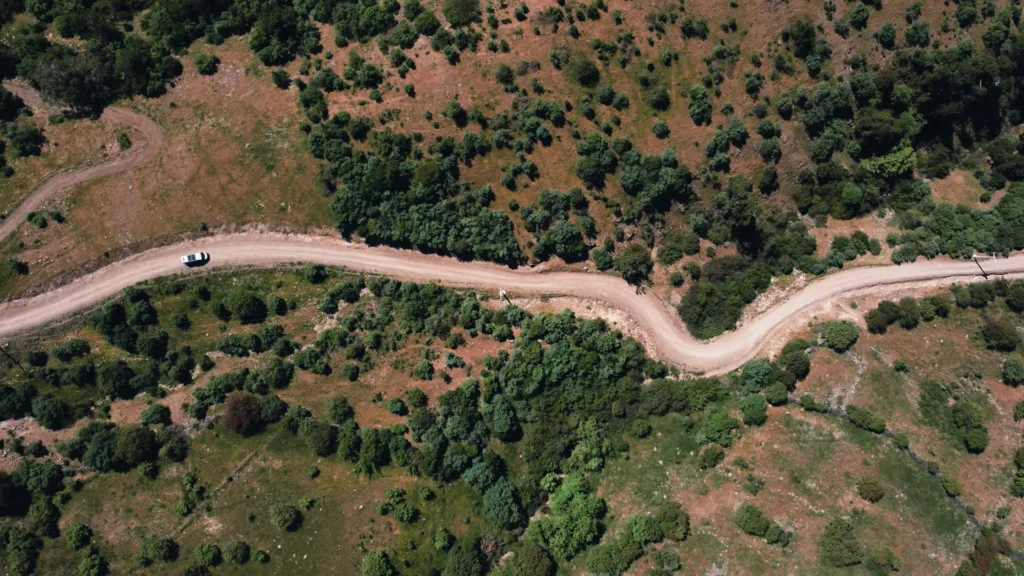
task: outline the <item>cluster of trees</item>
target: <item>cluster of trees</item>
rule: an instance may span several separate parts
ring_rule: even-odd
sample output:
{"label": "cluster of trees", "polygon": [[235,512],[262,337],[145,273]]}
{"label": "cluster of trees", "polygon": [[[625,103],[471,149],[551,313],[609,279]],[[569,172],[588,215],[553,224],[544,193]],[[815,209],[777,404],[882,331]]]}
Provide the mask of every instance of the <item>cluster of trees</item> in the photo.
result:
{"label": "cluster of trees", "polygon": [[[164,93],[168,82],[181,73],[182,65],[163,44],[129,32],[135,12],[131,9],[107,10],[104,5],[34,2],[29,5],[39,19],[17,27],[0,55],[0,61],[12,67],[8,70],[0,70],[0,76],[18,75],[26,79],[46,97],[80,114],[95,114],[115,99],[137,95],[153,97]],[[66,37],[79,37],[86,41],[80,49],[66,43],[51,43],[44,34],[47,22],[53,22],[58,33]]]}
{"label": "cluster of trees", "polygon": [[881,244],[877,239],[868,237],[863,231],[857,230],[848,237],[842,236],[836,236],[833,240],[829,251],[824,260],[829,267],[842,268],[845,262],[854,261],[858,256],[862,256],[869,252],[877,257],[881,252]]}
{"label": "cluster of trees", "polygon": [[810,362],[807,352],[811,345],[807,340],[797,339],[786,344],[774,362],[763,359],[757,359],[750,361],[743,366],[737,379],[734,383],[744,396],[741,406],[745,422],[749,425],[761,425],[766,417],[765,401],[774,406],[782,405],[788,402],[788,395],[795,390],[796,383],[806,378],[810,369]]}
{"label": "cluster of trees", "polygon": [[[31,415],[43,426],[57,430],[89,413],[96,398],[130,399],[143,390],[155,392],[162,379],[180,383],[191,381],[191,372],[195,364],[188,350],[168,350],[167,333],[161,332],[152,338],[144,335],[136,340],[144,345],[140,348],[149,358],[141,361],[135,360],[129,363],[119,360],[94,361],[88,343],[82,340],[72,339],[54,345],[49,352],[29,350],[24,357],[29,368],[22,376],[22,381],[0,388],[0,417],[7,419]],[[118,313],[111,312],[111,306],[105,306],[99,314],[108,319],[114,315],[124,318],[124,307],[117,303]],[[70,406],[63,398],[74,398],[74,403]],[[51,366],[51,357],[59,361],[58,366]],[[61,392],[60,388],[73,388],[68,393]]]}
{"label": "cluster of trees", "polygon": [[[58,525],[61,515],[61,510],[58,505],[68,500],[77,486],[71,475],[59,465],[48,459],[38,460],[23,458],[17,467],[10,473],[0,471],[0,517],[8,519],[0,530],[0,555],[9,574],[20,576],[27,576],[36,572],[36,565],[46,539],[55,538],[61,534]],[[67,527],[65,537],[71,549],[80,551],[81,566],[106,566],[104,561],[89,541],[90,534],[76,534],[75,525]]]}
{"label": "cluster of trees", "polygon": [[636,211],[648,214],[666,214],[674,203],[685,205],[693,199],[692,178],[689,168],[684,164],[680,163],[674,151],[667,147],[659,156],[647,156],[634,149],[632,143],[624,138],[616,138],[612,143],[612,149],[619,155],[618,170],[619,183],[624,191],[636,200],[636,208],[627,208],[624,220],[631,221],[637,218],[630,213]]}
{"label": "cluster of trees", "polygon": [[733,515],[733,522],[744,532],[749,535],[764,538],[768,544],[786,547],[792,542],[793,533],[787,531],[777,523],[773,522],[758,508],[754,505],[749,503],[743,503]]}
{"label": "cluster of trees", "polygon": [[724,191],[715,197],[714,209],[710,214],[698,208],[691,211],[689,223],[692,231],[716,244],[723,244],[731,239],[736,242],[739,255],[714,258],[706,263],[678,308],[680,315],[692,333],[701,338],[710,338],[734,327],[744,307],[770,285],[772,275],[791,274],[795,267],[812,274],[822,274],[829,268],[828,260],[814,257],[816,242],[796,214],[761,209],[749,181],[743,175],[731,177]]}
{"label": "cluster of trees", "polygon": [[899,571],[902,567],[902,561],[890,550],[883,547],[869,547],[862,544],[856,536],[854,526],[848,521],[837,517],[827,525],[818,543],[822,562],[827,566],[835,568],[841,568],[859,565],[864,565],[871,574],[887,574]]}
{"label": "cluster of trees", "polygon": [[[588,212],[589,204],[582,191],[577,188],[567,193],[560,193],[549,190],[542,191],[535,206],[524,206],[519,210],[525,228],[536,236],[537,240],[533,247],[534,258],[544,261],[550,255],[554,255],[568,262],[575,262],[587,259],[590,249],[585,238],[594,238],[597,234],[596,224]],[[569,221],[570,209],[575,216],[575,225]]]}
{"label": "cluster of trees", "polygon": [[982,453],[989,443],[989,435],[984,423],[981,408],[974,402],[962,396],[956,398],[951,405],[950,400],[955,398],[948,387],[936,381],[928,380],[920,383],[919,411],[925,423],[941,431],[954,441],[957,446],[973,454]]}
{"label": "cluster of trees", "polygon": [[949,298],[943,294],[919,300],[912,297],[904,297],[897,303],[887,300],[880,302],[878,306],[864,315],[869,332],[880,334],[885,333],[890,325],[897,323],[906,330],[911,330],[917,327],[922,319],[928,323],[936,317],[945,318],[949,314],[951,306]]}
{"label": "cluster of trees", "polygon": [[91,422],[79,430],[74,437],[58,443],[56,447],[59,454],[68,460],[81,461],[82,465],[97,472],[124,472],[135,469],[145,477],[158,471],[153,465],[161,458],[173,462],[181,462],[188,455],[189,443],[188,438],[173,431],[165,425],[157,425],[155,431],[147,425],[135,426],[118,426],[105,422]]}
{"label": "cluster of trees", "polygon": [[324,142],[321,157],[331,160],[329,181],[333,187],[334,177],[343,183],[331,203],[331,209],[338,219],[338,229],[343,235],[359,234],[371,243],[413,247],[422,251],[453,255],[461,258],[489,260],[515,266],[523,260],[522,250],[514,238],[514,227],[506,213],[488,208],[495,196],[489,187],[471,191],[467,183],[458,179],[458,163],[454,152],[416,160],[409,160],[413,150],[411,137],[389,132],[375,133],[370,151],[356,150],[342,142],[349,138],[345,128],[333,126],[321,132]]}
{"label": "cluster of trees", "polygon": [[[533,553],[523,558],[575,556],[599,535],[603,502],[585,487],[586,474],[600,469],[627,446],[621,435],[632,432],[648,415],[702,410],[725,399],[725,391],[716,380],[679,381],[658,379],[643,387],[644,380],[663,377],[667,369],[645,359],[640,346],[609,330],[603,322],[578,320],[570,313],[532,317],[514,307],[494,312],[481,306],[475,298],[440,288],[373,278],[364,284],[375,297],[372,315],[353,310],[323,334],[312,349],[323,347],[324,356],[365,346],[367,351],[400,344],[386,335],[393,323],[401,334],[424,333],[447,339],[456,326],[471,334],[497,334],[516,326],[524,337],[517,339],[513,349],[485,359],[483,380],[468,380],[429,403],[424,393],[413,388],[403,400],[392,398],[396,413],[406,413],[406,425],[392,429],[360,428],[353,419],[354,411],[344,398],[333,397],[317,419],[301,406],[288,406],[269,394],[252,388],[253,372],[242,370],[220,375],[195,394],[206,403],[228,402],[222,423],[241,434],[253,434],[277,418],[317,455],[338,457],[354,462],[358,471],[369,474],[389,465],[403,466],[416,475],[447,482],[463,480],[480,492],[484,517],[494,525],[505,529],[522,528],[531,514],[550,498],[566,516],[545,529],[533,528],[540,555]],[[657,530],[637,519],[633,539],[599,555],[626,567],[657,534],[679,539],[686,536],[686,515],[679,509],[661,512]],[[490,442],[521,443],[525,474],[513,478]],[[415,518],[402,499],[395,499],[387,513],[408,518]],[[306,275],[320,283],[326,282],[326,272],[311,266]],[[408,429],[416,446],[402,435]],[[557,481],[563,473],[574,480]],[[451,560],[460,544],[447,553]]]}
{"label": "cluster of trees", "polygon": [[[591,573],[598,574],[620,575],[627,571],[632,563],[642,555],[646,547],[664,540],[682,541],[687,537],[689,530],[689,516],[676,502],[660,505],[651,516],[632,516],[627,519],[624,529],[617,539],[594,548],[589,555],[587,565]],[[678,566],[678,557],[675,557],[675,565]]]}
{"label": "cluster of trees", "polygon": [[[16,156],[22,157],[40,154],[42,146],[46,140],[40,128],[33,123],[21,123],[15,122],[25,109],[24,102],[18,97],[0,86],[0,133],[6,140],[0,138],[0,176],[9,178],[13,173],[13,168],[8,165],[5,154],[8,144]],[[0,69],[0,79],[4,72]]]}
{"label": "cluster of trees", "polygon": [[987,210],[977,210],[964,205],[954,205],[947,203],[936,204],[927,199],[919,203],[917,209],[901,213],[898,223],[905,232],[891,235],[886,241],[895,248],[892,256],[894,263],[911,262],[920,256],[932,258],[940,254],[947,254],[956,258],[968,258],[977,253],[1000,253],[1004,254],[1024,248],[1024,239],[1019,230],[1024,217],[1024,184],[1016,183],[1009,186],[1007,193],[994,208]]}
{"label": "cluster of trees", "polygon": [[[899,52],[890,68],[876,72],[858,71],[845,80],[823,82],[812,88],[799,88],[776,99],[779,111],[785,118],[793,108],[802,111],[801,120],[812,141],[809,153],[817,168],[801,172],[793,195],[801,211],[815,216],[856,217],[884,205],[898,210],[901,224],[908,232],[892,243],[901,246],[894,252],[894,262],[912,261],[919,255],[931,257],[942,252],[965,258],[972,250],[1001,252],[1020,247],[1017,236],[1008,232],[1017,224],[1000,220],[1016,218],[1018,201],[1012,199],[999,210],[984,212],[946,205],[934,206],[927,185],[913,178],[915,164],[930,178],[943,178],[956,163],[954,139],[965,147],[982,146],[993,159],[991,171],[979,172],[983,184],[990,191],[1024,178],[1024,157],[1018,137],[1001,134],[1003,127],[1019,122],[1021,70],[1014,62],[1024,49],[1022,35],[1009,33],[1013,11],[1007,8],[992,21],[982,50],[966,38],[952,48],[931,50],[919,46],[927,43],[927,25],[918,21],[907,30],[908,44],[915,45]],[[814,28],[793,23],[787,31],[796,45],[814,51]],[[858,163],[851,172],[830,158],[838,151],[848,152]],[[879,40],[891,47],[895,37],[892,25],[879,29]]]}

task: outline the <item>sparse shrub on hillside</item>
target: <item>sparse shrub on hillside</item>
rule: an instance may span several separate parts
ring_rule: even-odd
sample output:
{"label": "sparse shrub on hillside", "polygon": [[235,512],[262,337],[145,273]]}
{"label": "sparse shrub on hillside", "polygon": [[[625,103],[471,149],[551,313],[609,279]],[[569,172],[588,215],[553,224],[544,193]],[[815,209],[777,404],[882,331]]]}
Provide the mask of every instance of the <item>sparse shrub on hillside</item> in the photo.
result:
{"label": "sparse shrub on hillside", "polygon": [[749,503],[743,503],[733,515],[733,521],[741,530],[750,535],[764,538],[769,544],[787,547],[792,540],[792,533],[787,532],[763,514],[761,510]]}
{"label": "sparse shrub on hillside", "polygon": [[865,475],[859,478],[856,483],[857,490],[860,497],[865,500],[872,503],[876,503],[884,497],[885,493],[885,489],[879,480],[873,476]]}
{"label": "sparse shrub on hillside", "polygon": [[884,433],[885,427],[885,422],[886,421],[869,410],[853,404],[849,404],[846,409],[847,415],[850,422],[858,427],[876,434]]}

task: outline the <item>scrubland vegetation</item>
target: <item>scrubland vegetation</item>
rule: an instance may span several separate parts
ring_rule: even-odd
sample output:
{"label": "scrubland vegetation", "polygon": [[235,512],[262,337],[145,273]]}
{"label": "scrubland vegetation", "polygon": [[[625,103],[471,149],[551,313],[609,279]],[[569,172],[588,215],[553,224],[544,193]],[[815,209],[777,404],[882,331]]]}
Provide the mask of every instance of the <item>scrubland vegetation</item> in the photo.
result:
{"label": "scrubland vegetation", "polygon": [[[1024,283],[998,281],[869,303],[860,318],[814,323],[780,349],[720,378],[683,378],[603,321],[505,306],[481,295],[312,267],[164,280],[129,288],[77,325],[16,342],[1,371],[0,417],[24,427],[0,440],[7,455],[0,473],[0,563],[8,573],[311,573],[330,562],[342,573],[480,575],[704,573],[728,565],[740,573],[1019,573],[1024,462],[1017,423],[1024,419],[1020,330]],[[668,291],[691,334],[708,339],[734,328],[748,305],[783,276],[816,276],[857,263],[1009,252],[1024,248],[1024,141],[1020,136],[1024,50],[1016,1],[786,4],[561,2],[545,6],[472,0],[328,2],[155,0],[139,3],[0,1],[0,78],[20,77],[64,111],[47,122],[75,122],[130,99],[160,107],[174,86],[220,79],[239,71],[221,50],[228,38],[241,37],[253,60],[242,72],[293,98],[306,154],[316,160],[320,207],[345,238],[518,267],[555,259]],[[0,88],[0,177],[8,178],[34,156],[49,154],[45,125],[12,93]],[[11,239],[0,283],[35,274],[24,241]],[[937,200],[935,190],[958,179],[977,185],[981,195],[957,204]],[[27,217],[42,243],[66,217],[48,208]],[[442,94],[425,76],[474,88]]]}

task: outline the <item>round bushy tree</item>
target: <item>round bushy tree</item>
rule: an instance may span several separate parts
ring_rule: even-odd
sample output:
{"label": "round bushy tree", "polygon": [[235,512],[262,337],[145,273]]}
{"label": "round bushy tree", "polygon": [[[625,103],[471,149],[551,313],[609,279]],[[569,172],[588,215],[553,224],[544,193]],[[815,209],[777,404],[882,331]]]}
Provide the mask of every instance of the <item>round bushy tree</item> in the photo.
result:
{"label": "round bushy tree", "polygon": [[171,410],[166,406],[154,403],[147,406],[140,415],[140,424],[145,425],[160,424],[167,425],[171,424]]}
{"label": "round bushy tree", "polygon": [[785,385],[780,382],[776,382],[765,388],[764,395],[767,402],[773,406],[779,406],[787,403],[788,399],[788,391]]}
{"label": "round bushy tree", "polygon": [[396,573],[387,554],[380,551],[372,551],[363,556],[362,571],[363,576],[394,576]]}
{"label": "round bushy tree", "polygon": [[859,496],[868,502],[875,503],[881,500],[885,494],[885,489],[878,479],[869,475],[864,475],[858,479],[856,485]]}
{"label": "round bushy tree", "polygon": [[220,549],[217,545],[205,544],[200,544],[194,551],[194,557],[197,563],[203,566],[212,567],[219,565],[222,561],[222,554]]}
{"label": "round bushy tree", "polygon": [[234,564],[242,565],[247,563],[250,559],[251,555],[251,547],[244,541],[234,541],[225,546],[225,555],[228,561]]}
{"label": "round bushy tree", "polygon": [[464,538],[457,541],[448,554],[444,568],[441,573],[442,576],[482,576],[485,571],[485,565],[476,540],[472,538]]}
{"label": "round bushy tree", "polygon": [[759,426],[764,424],[767,418],[767,405],[763,396],[759,394],[750,394],[743,398],[741,402],[740,407],[743,417],[744,423],[750,426]]}
{"label": "round bushy tree", "polygon": [[849,349],[857,340],[859,336],[859,328],[853,323],[846,321],[829,321],[825,326],[823,330],[825,341],[829,348],[841,353]]}
{"label": "round bushy tree", "polygon": [[73,523],[63,530],[63,538],[66,545],[69,549],[75,551],[83,549],[90,543],[92,536],[92,530],[87,526],[80,523]]}
{"label": "round bushy tree", "polygon": [[646,247],[641,244],[635,243],[631,243],[624,248],[619,256],[615,261],[615,268],[629,284],[639,285],[647,281],[653,269],[653,262],[650,251]]}
{"label": "round bushy tree", "polygon": [[272,524],[278,528],[285,531],[293,531],[299,528],[302,522],[302,515],[295,507],[288,503],[283,501],[278,501],[270,506],[269,513]]}
{"label": "round bushy tree", "polygon": [[1016,358],[1009,358],[1004,361],[1002,372],[1002,381],[1007,385],[1016,387],[1024,382],[1024,362]]}
{"label": "round bushy tree", "polygon": [[581,55],[572,61],[569,67],[569,73],[571,78],[580,85],[587,87],[592,87],[597,85],[600,80],[600,71],[596,64],[590,59]]}
{"label": "round bushy tree", "polygon": [[234,392],[228,396],[223,422],[227,428],[243,436],[248,436],[256,432],[262,427],[263,423],[261,418],[262,410],[261,402],[256,395],[245,392]]}

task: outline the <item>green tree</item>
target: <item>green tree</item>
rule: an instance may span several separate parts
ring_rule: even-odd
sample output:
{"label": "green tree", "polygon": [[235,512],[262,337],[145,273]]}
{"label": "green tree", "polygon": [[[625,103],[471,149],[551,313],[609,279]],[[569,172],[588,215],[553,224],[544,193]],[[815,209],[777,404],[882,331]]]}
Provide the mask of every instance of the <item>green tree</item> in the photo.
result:
{"label": "green tree", "polygon": [[835,519],[828,524],[819,542],[819,546],[823,563],[830,567],[839,568],[857,565],[861,563],[864,553],[864,549],[855,536],[853,526],[847,521],[840,519]]}
{"label": "green tree", "polygon": [[212,75],[216,73],[220,59],[216,56],[206,53],[199,53],[194,56],[193,61],[198,73],[202,75]]}
{"label": "green tree", "polygon": [[278,501],[270,506],[269,513],[272,524],[283,531],[295,531],[300,527],[303,519],[301,514],[295,507],[288,503],[283,501]]}
{"label": "green tree", "polygon": [[62,535],[66,546],[73,551],[81,550],[90,544],[93,534],[91,529],[83,523],[74,523],[65,528]]}
{"label": "green tree", "polygon": [[1005,385],[1016,387],[1024,382],[1024,362],[1016,358],[1008,358],[1003,362],[1002,373],[1002,379]]}
{"label": "green tree", "polygon": [[733,520],[737,527],[738,527],[746,533],[753,536],[764,537],[772,523],[763,513],[760,509],[749,503],[743,503],[733,515]]}
{"label": "green tree", "polygon": [[171,424],[171,412],[169,408],[159,404],[154,403],[147,406],[140,415],[140,424],[145,426],[158,424],[167,425]]}
{"label": "green tree", "polygon": [[243,565],[249,562],[251,555],[251,548],[245,541],[237,540],[230,543],[225,547],[224,554],[228,561],[233,564]]}
{"label": "green tree", "polygon": [[481,14],[479,0],[445,0],[444,6],[442,11],[445,18],[454,28],[458,28],[466,26],[479,19]]}
{"label": "green tree", "polygon": [[589,87],[595,87],[600,81],[600,71],[596,64],[590,59],[584,56],[579,55],[570,63],[568,71],[571,79],[582,86]]}
{"label": "green tree", "polygon": [[387,554],[380,551],[373,551],[365,554],[362,563],[362,572],[363,576],[394,576],[396,573]]}
{"label": "green tree", "polygon": [[859,478],[856,483],[857,490],[860,497],[865,500],[872,503],[876,503],[884,497],[885,493],[884,487],[878,479],[873,476],[865,475]]}
{"label": "green tree", "polygon": [[653,263],[650,251],[643,244],[631,243],[626,246],[615,260],[615,268],[629,284],[640,285],[647,282],[653,269]]}
{"label": "green tree", "polygon": [[355,414],[354,410],[351,406],[346,397],[339,395],[334,395],[327,402],[325,408],[324,416],[328,422],[339,425],[345,421],[353,418]]}
{"label": "green tree", "polygon": [[193,554],[194,558],[199,565],[210,567],[215,567],[221,564],[223,559],[221,550],[216,544],[201,544],[195,548]]}
{"label": "green tree", "polygon": [[515,75],[512,69],[506,64],[499,64],[495,72],[495,78],[501,85],[510,86],[515,83]]}
{"label": "green tree", "polygon": [[744,397],[741,403],[740,407],[743,417],[744,423],[749,426],[758,426],[763,425],[767,418],[767,405],[763,396],[759,394],[751,394]]}
{"label": "green tree", "polygon": [[1010,352],[1016,349],[1020,344],[1021,340],[1013,325],[1004,319],[989,318],[982,327],[981,332],[982,337],[985,343],[988,348],[1006,352]]}
{"label": "green tree", "polygon": [[516,549],[511,557],[502,561],[501,566],[491,572],[491,576],[553,576],[555,569],[555,564],[546,550],[532,541],[526,540]]}
{"label": "green tree", "polygon": [[825,324],[823,332],[827,346],[837,352],[844,352],[850,348],[857,340],[859,336],[859,328],[853,323],[846,321],[831,321]]}
{"label": "green tree", "polygon": [[690,98],[688,108],[689,115],[696,125],[706,124],[710,125],[712,117],[713,107],[710,97],[704,87],[698,84],[691,87],[689,93]]}
{"label": "green tree", "polygon": [[890,23],[885,23],[875,34],[875,38],[883,48],[891,50],[891,49],[895,48],[896,38],[896,28]]}
{"label": "green tree", "polygon": [[441,576],[483,576],[486,568],[476,540],[468,537],[457,541],[448,554]]}
{"label": "green tree", "polygon": [[483,498],[484,515],[489,521],[505,528],[511,528],[523,522],[523,514],[516,489],[506,477],[501,477],[485,491]]}
{"label": "green tree", "polygon": [[267,319],[267,309],[265,303],[253,293],[243,290],[235,290],[230,293],[225,302],[226,307],[230,312],[233,318],[244,324],[262,323]]}

